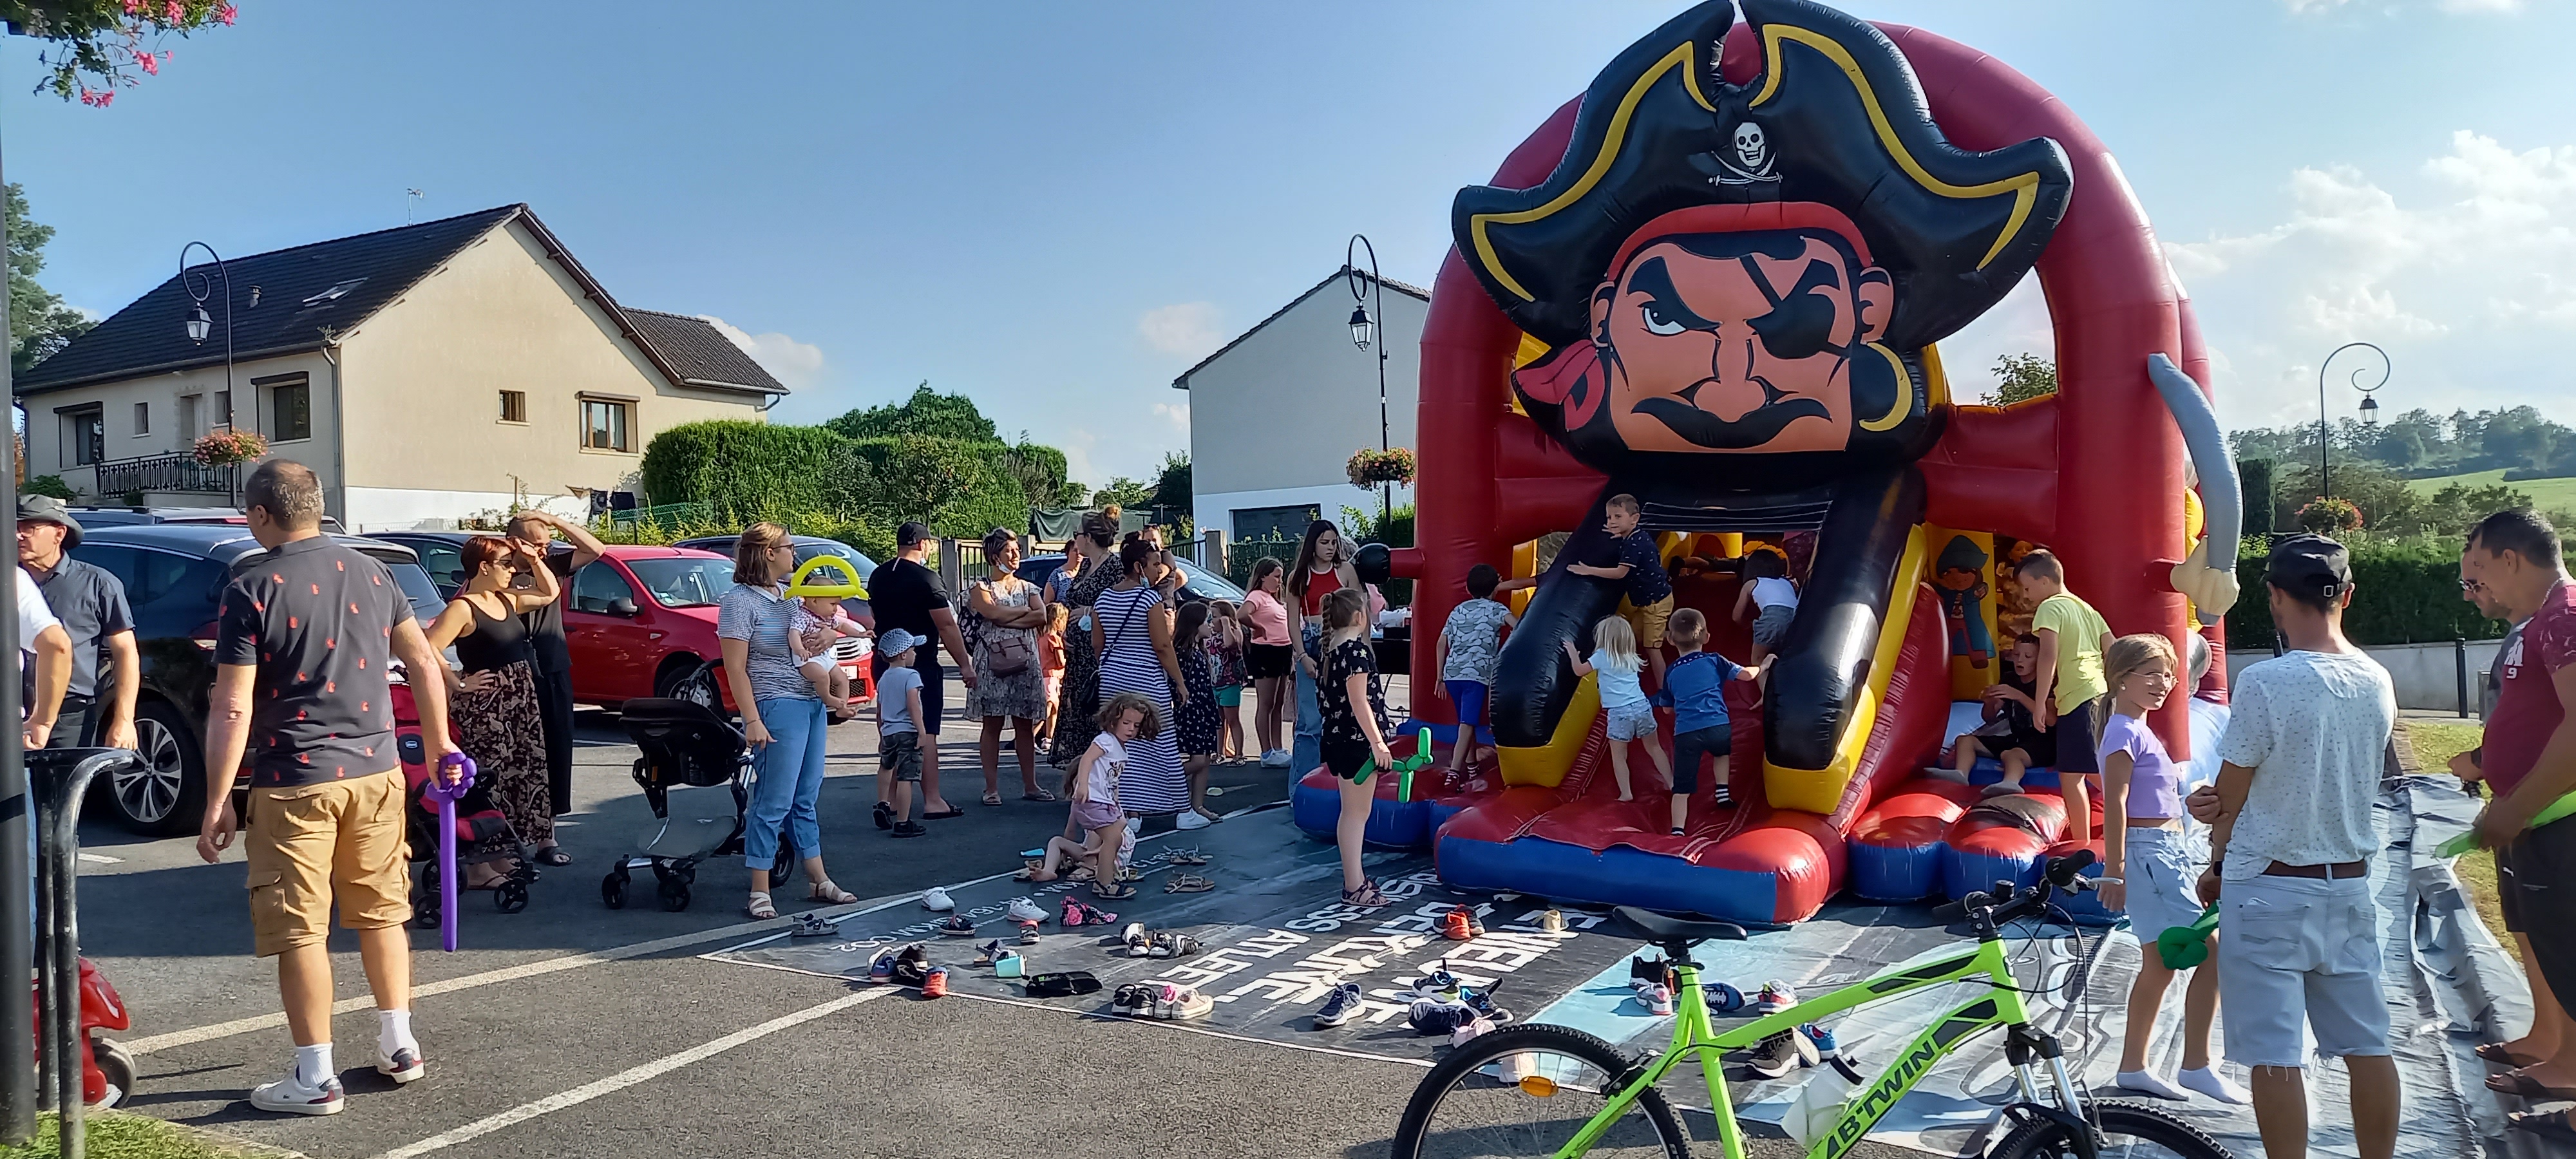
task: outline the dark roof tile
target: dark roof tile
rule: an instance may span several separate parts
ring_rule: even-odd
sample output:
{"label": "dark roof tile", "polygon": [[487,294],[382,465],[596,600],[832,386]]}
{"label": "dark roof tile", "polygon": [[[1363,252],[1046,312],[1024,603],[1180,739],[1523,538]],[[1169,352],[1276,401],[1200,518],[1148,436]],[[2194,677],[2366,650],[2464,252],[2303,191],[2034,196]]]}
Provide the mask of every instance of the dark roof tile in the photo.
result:
{"label": "dark roof tile", "polygon": [[683,383],[785,394],[789,390],[705,318],[627,307],[624,311],[643,335],[660,350],[681,375]]}

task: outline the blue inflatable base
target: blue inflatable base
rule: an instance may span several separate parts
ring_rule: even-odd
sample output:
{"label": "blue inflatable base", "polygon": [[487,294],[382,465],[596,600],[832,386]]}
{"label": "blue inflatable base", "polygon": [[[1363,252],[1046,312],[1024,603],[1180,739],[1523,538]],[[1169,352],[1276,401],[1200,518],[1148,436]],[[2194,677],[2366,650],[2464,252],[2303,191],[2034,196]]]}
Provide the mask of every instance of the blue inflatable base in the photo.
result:
{"label": "blue inflatable base", "polygon": [[[1428,801],[1399,802],[1375,797],[1363,840],[1366,845],[1389,849],[1418,850],[1428,846],[1434,829],[1433,804]],[[1341,806],[1338,790],[1310,787],[1301,780],[1291,788],[1292,823],[1312,837],[1329,843],[1335,841]]]}
{"label": "blue inflatable base", "polygon": [[1775,873],[1728,870],[1694,865],[1679,858],[1617,846],[1599,852],[1542,838],[1522,837],[1505,844],[1445,836],[1438,841],[1436,862],[1443,881],[1457,889],[1522,893],[1564,902],[1628,906],[1695,914],[1751,925],[1777,925],[1778,883]]}
{"label": "blue inflatable base", "polygon": [[1859,898],[1872,901],[1907,902],[1922,900],[1940,889],[1942,856],[1948,847],[1938,839],[1926,843],[1902,846],[1884,846],[1855,841],[1847,842],[1847,887]]}

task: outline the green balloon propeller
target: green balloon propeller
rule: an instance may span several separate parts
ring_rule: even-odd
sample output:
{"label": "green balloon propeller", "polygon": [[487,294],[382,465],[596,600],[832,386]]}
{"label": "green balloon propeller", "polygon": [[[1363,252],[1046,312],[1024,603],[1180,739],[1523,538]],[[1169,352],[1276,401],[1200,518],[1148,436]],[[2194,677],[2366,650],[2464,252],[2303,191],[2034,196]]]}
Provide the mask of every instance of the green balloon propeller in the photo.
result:
{"label": "green balloon propeller", "polygon": [[[1400,802],[1410,802],[1414,773],[1429,763],[1433,756],[1433,742],[1430,729],[1426,726],[1418,730],[1416,750],[1413,756],[1397,759],[1393,768],[1401,775],[1396,799]],[[1373,759],[1366,761],[1353,779],[1355,783],[1364,784],[1379,770]]]}
{"label": "green balloon propeller", "polygon": [[[2555,822],[2576,814],[2576,791],[2559,798],[2537,814],[2526,828],[2535,828]],[[2454,837],[2439,847],[2438,853],[2444,857],[2459,857],[2477,846],[2475,829],[2470,829]]]}
{"label": "green balloon propeller", "polygon": [[2155,938],[2156,948],[2167,969],[2177,971],[2195,968],[2207,960],[2210,952],[2209,939],[2218,926],[2218,907],[2213,903],[2205,908],[2203,913],[2189,925],[2168,928]]}

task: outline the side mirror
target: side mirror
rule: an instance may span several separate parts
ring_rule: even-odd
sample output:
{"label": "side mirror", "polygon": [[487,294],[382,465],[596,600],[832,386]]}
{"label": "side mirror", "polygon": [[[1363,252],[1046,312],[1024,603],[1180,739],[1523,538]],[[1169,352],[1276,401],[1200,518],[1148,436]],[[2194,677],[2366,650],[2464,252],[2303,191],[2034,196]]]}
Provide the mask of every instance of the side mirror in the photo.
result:
{"label": "side mirror", "polygon": [[606,608],[607,613],[615,616],[632,618],[638,614],[637,604],[630,598],[621,596],[613,598],[607,603]]}

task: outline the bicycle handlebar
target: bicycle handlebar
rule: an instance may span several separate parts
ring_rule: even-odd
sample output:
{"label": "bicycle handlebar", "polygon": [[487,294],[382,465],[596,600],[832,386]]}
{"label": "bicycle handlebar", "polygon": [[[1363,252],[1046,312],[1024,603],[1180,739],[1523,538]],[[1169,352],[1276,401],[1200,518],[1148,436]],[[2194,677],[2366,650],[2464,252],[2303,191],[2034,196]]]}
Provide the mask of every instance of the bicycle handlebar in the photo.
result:
{"label": "bicycle handlebar", "polygon": [[1974,915],[1982,926],[2000,925],[2042,911],[2051,897],[2058,893],[2074,893],[2094,888],[2100,883],[2079,875],[2099,859],[2091,849],[2081,849],[2071,854],[2049,860],[2037,885],[2015,888],[2010,882],[1998,882],[1995,891],[1974,891],[1962,898],[1934,907],[1934,916],[1948,924]]}

